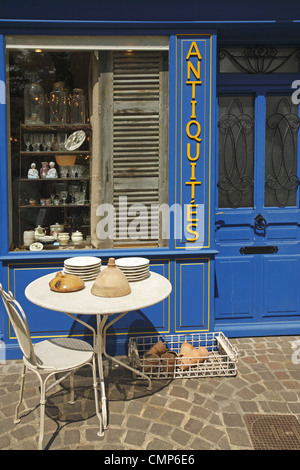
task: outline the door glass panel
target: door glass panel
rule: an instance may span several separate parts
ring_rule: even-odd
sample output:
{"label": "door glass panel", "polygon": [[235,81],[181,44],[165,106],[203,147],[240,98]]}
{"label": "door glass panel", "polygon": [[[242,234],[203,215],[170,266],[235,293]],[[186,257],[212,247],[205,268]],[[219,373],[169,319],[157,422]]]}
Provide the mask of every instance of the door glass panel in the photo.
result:
{"label": "door glass panel", "polygon": [[251,96],[241,96],[229,97],[219,97],[219,168],[218,191],[218,206],[221,208],[253,207],[253,185],[254,163],[254,98]]}
{"label": "door glass panel", "polygon": [[266,138],[265,161],[265,207],[284,207],[296,205],[296,195],[299,182],[297,174],[297,155],[298,133],[300,121],[298,115],[298,105],[292,104],[290,97],[278,96],[268,96],[266,103]]}

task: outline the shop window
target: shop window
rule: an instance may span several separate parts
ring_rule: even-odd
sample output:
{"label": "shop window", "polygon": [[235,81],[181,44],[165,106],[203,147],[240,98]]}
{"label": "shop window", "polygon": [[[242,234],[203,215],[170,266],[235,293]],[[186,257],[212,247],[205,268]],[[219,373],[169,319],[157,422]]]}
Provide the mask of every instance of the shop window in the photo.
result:
{"label": "shop window", "polygon": [[[8,75],[9,169],[11,177],[10,198],[11,212],[10,249],[83,249],[123,247],[163,246],[168,240],[162,240],[158,205],[168,202],[168,53],[165,48],[146,47],[141,50],[129,50],[122,47],[95,50],[80,46],[80,39],[76,39],[76,47],[55,49],[56,39],[47,41],[45,49],[21,48],[15,38],[11,38],[8,50]],[[86,44],[97,42],[91,39]]]}

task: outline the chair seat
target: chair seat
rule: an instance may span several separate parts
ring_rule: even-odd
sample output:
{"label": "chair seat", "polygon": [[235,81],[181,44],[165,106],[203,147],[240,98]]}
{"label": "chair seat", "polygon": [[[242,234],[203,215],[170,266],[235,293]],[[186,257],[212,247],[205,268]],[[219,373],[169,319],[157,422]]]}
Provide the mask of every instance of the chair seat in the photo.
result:
{"label": "chair seat", "polygon": [[[34,351],[39,366],[43,368],[51,370],[56,369],[57,371],[76,368],[90,361],[93,356],[93,349],[91,345],[85,341],[74,338],[53,338],[53,339],[42,341],[34,345]],[[31,364],[24,358],[25,363],[30,367]]]}

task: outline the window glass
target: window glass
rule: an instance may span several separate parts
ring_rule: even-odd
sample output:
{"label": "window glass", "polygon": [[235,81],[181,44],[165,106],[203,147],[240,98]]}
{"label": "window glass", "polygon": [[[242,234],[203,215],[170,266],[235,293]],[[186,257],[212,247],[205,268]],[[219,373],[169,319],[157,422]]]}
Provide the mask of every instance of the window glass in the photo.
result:
{"label": "window glass", "polygon": [[254,98],[250,96],[225,96],[219,98],[219,120],[218,124],[219,132],[219,166],[218,189],[218,206],[221,208],[253,207],[253,201],[254,141]]}
{"label": "window glass", "polygon": [[297,148],[298,142],[298,133],[300,121],[298,115],[298,105],[292,103],[290,97],[280,96],[267,96],[266,101],[266,135],[265,158],[265,206],[270,207],[270,206],[283,207],[296,205],[296,195],[299,182],[297,174],[297,166],[298,152]]}
{"label": "window glass", "polygon": [[82,249],[114,247],[130,245],[136,247],[144,245],[160,246],[167,242],[161,239],[158,212],[159,204],[166,203],[166,177],[168,162],[168,143],[165,137],[168,133],[168,53],[159,51],[125,51],[60,50],[52,49],[18,49],[8,51],[9,127],[9,166],[11,185],[10,197],[11,211],[10,249]]}

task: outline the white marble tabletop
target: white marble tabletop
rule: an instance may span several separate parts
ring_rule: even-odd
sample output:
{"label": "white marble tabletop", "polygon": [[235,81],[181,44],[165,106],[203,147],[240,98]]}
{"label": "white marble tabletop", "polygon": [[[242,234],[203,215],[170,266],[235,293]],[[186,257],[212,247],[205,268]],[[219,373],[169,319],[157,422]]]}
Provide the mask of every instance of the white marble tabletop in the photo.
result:
{"label": "white marble tabletop", "polygon": [[85,282],[85,288],[76,292],[63,293],[50,290],[49,282],[55,277],[56,273],[52,273],[39,278],[29,284],[25,290],[25,296],[31,302],[41,307],[48,309],[67,313],[80,314],[87,314],[91,315],[96,314],[113,314],[131,311],[145,308],[160,302],[169,296],[172,290],[172,286],[168,279],[154,272],[150,272],[150,276],[144,280],[130,283],[131,293],[123,297],[107,298],[97,297],[90,292],[94,281]]}

